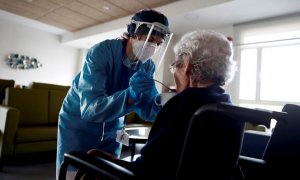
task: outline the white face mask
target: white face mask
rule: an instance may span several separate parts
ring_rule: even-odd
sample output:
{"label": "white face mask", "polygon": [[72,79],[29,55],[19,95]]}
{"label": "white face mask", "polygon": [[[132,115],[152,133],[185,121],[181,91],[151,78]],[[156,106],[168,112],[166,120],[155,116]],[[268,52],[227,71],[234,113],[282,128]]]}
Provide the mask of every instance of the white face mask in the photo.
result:
{"label": "white face mask", "polygon": [[133,53],[138,59],[139,60],[143,63],[145,63],[149,58],[153,56],[156,50],[157,45],[155,43],[147,42],[146,45],[145,43],[145,41],[134,41],[133,44]]}

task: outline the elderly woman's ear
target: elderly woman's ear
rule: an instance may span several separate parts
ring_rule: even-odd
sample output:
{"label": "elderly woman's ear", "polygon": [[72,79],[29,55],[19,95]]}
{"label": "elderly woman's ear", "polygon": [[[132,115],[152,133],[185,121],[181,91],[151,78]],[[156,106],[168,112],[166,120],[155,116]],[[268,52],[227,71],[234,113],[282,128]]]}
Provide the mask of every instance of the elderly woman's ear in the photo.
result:
{"label": "elderly woman's ear", "polygon": [[189,58],[184,58],[184,60],[181,66],[177,68],[176,72],[175,70],[174,76],[176,84],[176,88],[177,92],[181,92],[182,91],[190,86],[190,82],[191,66]]}
{"label": "elderly woman's ear", "polygon": [[185,68],[184,66],[187,75],[190,75],[191,74],[192,66],[191,62],[189,58],[187,58],[184,62],[184,64]]}

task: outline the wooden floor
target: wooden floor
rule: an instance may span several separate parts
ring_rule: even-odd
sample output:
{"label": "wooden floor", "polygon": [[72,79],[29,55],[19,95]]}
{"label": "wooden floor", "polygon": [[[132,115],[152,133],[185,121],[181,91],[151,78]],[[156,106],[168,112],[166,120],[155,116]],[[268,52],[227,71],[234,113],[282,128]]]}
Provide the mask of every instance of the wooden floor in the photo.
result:
{"label": "wooden floor", "polygon": [[[56,178],[56,169],[55,164],[56,152],[48,152],[50,153],[37,154],[22,156],[20,156],[14,159],[12,159],[10,163],[5,165],[0,173],[0,180],[55,180]],[[130,161],[130,150],[128,147],[124,147],[122,151],[121,159],[122,157],[122,159]],[[138,154],[142,145],[137,145],[136,152]]]}
{"label": "wooden floor", "polygon": [[10,160],[8,164],[5,164],[1,172],[0,173],[0,179],[3,180],[55,180],[56,175],[56,171],[55,162],[56,152],[50,152],[48,153],[44,153],[34,154],[19,156],[15,158]]}

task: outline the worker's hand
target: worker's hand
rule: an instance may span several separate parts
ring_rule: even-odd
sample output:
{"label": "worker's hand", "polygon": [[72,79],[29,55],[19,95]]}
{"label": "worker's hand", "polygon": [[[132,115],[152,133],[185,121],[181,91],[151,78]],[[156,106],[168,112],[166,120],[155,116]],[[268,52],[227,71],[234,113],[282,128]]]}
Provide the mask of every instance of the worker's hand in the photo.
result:
{"label": "worker's hand", "polygon": [[154,81],[150,75],[142,71],[138,71],[130,78],[129,83],[129,95],[132,100],[137,101],[139,100],[142,94],[145,94],[150,95],[151,93],[155,93],[157,92]]}
{"label": "worker's hand", "polygon": [[141,71],[142,73],[146,73],[147,75],[148,76],[152,78],[153,78],[153,76],[155,69],[155,64],[153,63],[140,63],[138,67],[138,71]]}
{"label": "worker's hand", "polygon": [[149,89],[143,93],[142,92],[141,102],[144,103],[144,102],[149,103],[154,100],[155,97],[158,96],[159,96],[159,94],[156,87],[154,83],[153,82],[152,87],[149,87]]}

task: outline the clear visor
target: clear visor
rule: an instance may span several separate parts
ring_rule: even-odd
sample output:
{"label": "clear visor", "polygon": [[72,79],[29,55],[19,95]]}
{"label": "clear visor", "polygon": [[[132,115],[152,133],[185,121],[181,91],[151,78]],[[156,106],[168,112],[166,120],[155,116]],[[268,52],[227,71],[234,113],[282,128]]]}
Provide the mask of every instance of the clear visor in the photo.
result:
{"label": "clear visor", "polygon": [[147,60],[152,59],[156,65],[155,77],[157,73],[157,71],[162,71],[161,67],[162,63],[163,63],[165,54],[168,48],[168,47],[173,35],[166,26],[163,25],[159,23],[155,23],[139,22],[135,21],[136,25],[136,26],[135,34],[138,36],[142,36],[138,43],[140,43],[139,48],[135,47],[135,45],[133,45],[135,58],[136,57],[141,63],[145,63]]}

